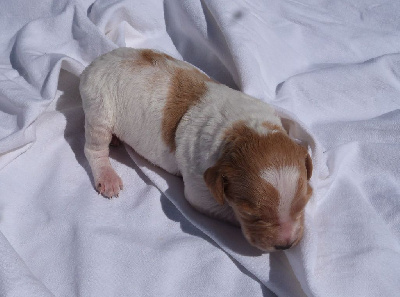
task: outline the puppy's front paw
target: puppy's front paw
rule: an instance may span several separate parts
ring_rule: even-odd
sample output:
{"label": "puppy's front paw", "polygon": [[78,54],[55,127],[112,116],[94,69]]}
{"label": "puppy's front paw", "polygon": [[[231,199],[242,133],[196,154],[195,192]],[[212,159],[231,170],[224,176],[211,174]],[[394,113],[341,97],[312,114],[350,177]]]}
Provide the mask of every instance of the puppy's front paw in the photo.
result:
{"label": "puppy's front paw", "polygon": [[102,167],[98,178],[95,180],[96,184],[96,188],[99,193],[108,198],[117,197],[118,197],[119,191],[123,189],[123,184],[121,179],[112,167]]}

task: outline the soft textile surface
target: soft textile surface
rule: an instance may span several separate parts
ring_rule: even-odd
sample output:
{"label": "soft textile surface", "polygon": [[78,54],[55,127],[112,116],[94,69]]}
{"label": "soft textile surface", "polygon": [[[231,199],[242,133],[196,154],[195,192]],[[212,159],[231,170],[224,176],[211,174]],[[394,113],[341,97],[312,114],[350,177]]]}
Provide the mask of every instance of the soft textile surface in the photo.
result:
{"label": "soft textile surface", "polygon": [[[400,1],[391,0],[303,1],[261,0],[144,0],[54,1],[2,0],[0,15],[0,296],[399,296],[400,289]],[[203,216],[192,209],[184,199],[182,180],[152,166],[129,148],[122,147],[111,150],[112,163],[124,181],[124,190],[118,199],[108,200],[98,196],[93,187],[91,172],[83,153],[84,137],[84,117],[78,90],[79,74],[96,56],[122,46],[158,49],[192,63],[217,80],[272,104],[284,118],[285,126],[293,137],[310,146],[314,163],[314,194],[306,210],[306,232],[301,244],[289,251],[263,254],[248,245],[238,229]]]}

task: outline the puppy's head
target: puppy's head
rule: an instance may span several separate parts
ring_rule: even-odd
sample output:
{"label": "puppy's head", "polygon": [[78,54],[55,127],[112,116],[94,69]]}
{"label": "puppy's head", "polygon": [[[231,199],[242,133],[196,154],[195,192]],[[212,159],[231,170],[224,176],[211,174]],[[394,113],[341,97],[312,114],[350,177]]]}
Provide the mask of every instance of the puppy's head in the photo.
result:
{"label": "puppy's head", "polygon": [[298,243],[302,236],[304,227],[304,209],[313,191],[308,183],[312,173],[312,164],[311,159],[306,150],[289,138],[284,130],[279,128],[266,134],[260,134],[241,122],[233,126],[226,135],[221,156],[217,163],[205,171],[204,179],[214,198],[221,204],[228,203],[232,208],[241,226],[244,235],[251,244],[264,251],[271,251],[287,249]]}

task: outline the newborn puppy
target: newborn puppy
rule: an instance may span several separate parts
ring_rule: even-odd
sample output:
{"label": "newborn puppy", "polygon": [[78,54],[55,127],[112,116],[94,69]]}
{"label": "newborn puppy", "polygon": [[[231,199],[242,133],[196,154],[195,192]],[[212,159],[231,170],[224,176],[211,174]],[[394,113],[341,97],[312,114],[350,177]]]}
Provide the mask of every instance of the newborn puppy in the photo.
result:
{"label": "newborn puppy", "polygon": [[191,65],[160,52],[146,49],[119,48],[98,58],[82,72],[80,88],[85,116],[85,154],[92,170],[97,190],[106,197],[117,196],[122,188],[122,181],[109,162],[109,145],[113,135],[132,147],[135,151],[156,165],[173,174],[181,175],[184,181],[185,197],[193,207],[203,213],[241,226],[244,235],[251,244],[265,251],[284,250],[296,244],[302,237],[304,221],[304,208],[313,191],[308,183],[312,172],[312,161],[306,150],[288,137],[273,109],[265,103],[214,81]]}

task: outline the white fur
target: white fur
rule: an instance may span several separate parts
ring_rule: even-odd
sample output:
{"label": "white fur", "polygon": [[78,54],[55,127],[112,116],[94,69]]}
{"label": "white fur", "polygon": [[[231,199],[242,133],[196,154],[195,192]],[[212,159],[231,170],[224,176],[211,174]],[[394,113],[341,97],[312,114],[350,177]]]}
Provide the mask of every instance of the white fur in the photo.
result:
{"label": "white fur", "polygon": [[[204,171],[215,164],[220,155],[224,131],[235,122],[242,120],[250,127],[263,134],[269,131],[260,124],[267,121],[272,124],[281,126],[281,122],[270,106],[256,99],[222,85],[212,82],[207,82],[208,90],[199,104],[192,106],[181,120],[176,132],[176,151],[172,153],[161,137],[161,127],[164,104],[167,97],[171,75],[166,71],[156,83],[149,83],[149,79],[161,70],[156,67],[125,67],[127,60],[139,58],[137,50],[124,48],[120,48],[102,56],[93,62],[82,74],[80,87],[85,115],[85,124],[86,136],[85,153],[92,169],[96,184],[105,169],[110,176],[110,169],[114,172],[114,183],[109,191],[105,190],[106,197],[117,195],[119,191],[116,180],[118,176],[112,169],[108,159],[108,146],[112,132],[151,162],[172,173],[182,175],[184,181],[186,199],[198,210],[221,219],[237,222],[232,210],[227,204],[220,206],[211,195],[203,179]],[[274,183],[284,193],[283,185],[286,181],[293,182],[293,175],[283,172],[283,181]],[[184,62],[167,60],[169,64],[177,67],[190,68],[194,67]],[[285,213],[287,200],[284,200],[281,213]]]}
{"label": "white fur", "polygon": [[277,189],[280,197],[278,209],[278,213],[281,223],[285,223],[290,221],[290,211],[292,202],[295,196],[300,175],[299,169],[294,166],[284,166],[280,168],[270,168],[266,169],[261,173],[261,177],[266,181]]}

